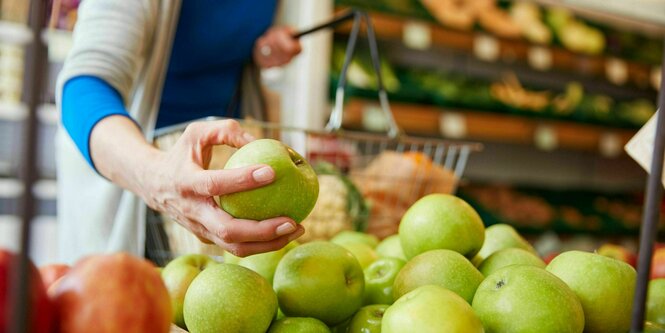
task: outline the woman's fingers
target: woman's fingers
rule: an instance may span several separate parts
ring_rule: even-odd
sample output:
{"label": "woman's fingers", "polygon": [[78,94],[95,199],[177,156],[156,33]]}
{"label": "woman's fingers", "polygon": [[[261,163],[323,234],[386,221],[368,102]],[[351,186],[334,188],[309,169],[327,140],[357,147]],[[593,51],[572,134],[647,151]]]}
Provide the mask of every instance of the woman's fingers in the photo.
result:
{"label": "woman's fingers", "polygon": [[204,170],[196,171],[186,178],[180,181],[179,191],[184,194],[192,194],[203,197],[210,197],[245,191],[264,186],[272,182],[275,177],[275,171],[268,165],[259,164],[241,168],[218,170]]}
{"label": "woman's fingers", "polygon": [[255,254],[279,250],[285,246],[290,242],[297,239],[304,234],[304,228],[299,225],[297,230],[291,234],[280,237],[271,241],[263,242],[253,242],[239,243],[220,245],[226,248],[226,250],[239,257],[244,257]]}
{"label": "woman's fingers", "polygon": [[238,148],[241,147],[255,139],[252,135],[244,131],[237,121],[229,119],[201,122],[195,122],[188,125],[183,134],[183,140],[186,140],[186,143],[192,145],[196,148],[200,149],[223,144]]}

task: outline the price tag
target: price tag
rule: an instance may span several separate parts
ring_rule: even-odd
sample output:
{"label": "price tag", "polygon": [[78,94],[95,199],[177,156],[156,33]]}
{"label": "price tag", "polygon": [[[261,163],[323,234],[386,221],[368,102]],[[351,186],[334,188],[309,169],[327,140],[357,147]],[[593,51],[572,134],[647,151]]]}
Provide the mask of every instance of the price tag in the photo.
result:
{"label": "price tag", "polygon": [[499,58],[500,54],[500,47],[499,43],[497,39],[493,37],[488,35],[481,34],[475,36],[473,44],[473,49],[474,55],[478,58],[482,60],[489,61],[495,61]]}
{"label": "price tag", "polygon": [[549,70],[552,66],[552,52],[548,48],[540,46],[534,46],[529,48],[528,53],[528,62],[530,66],[538,70],[544,71]]}
{"label": "price tag", "polygon": [[463,114],[454,112],[444,112],[439,118],[439,127],[441,132],[443,136],[450,138],[458,139],[463,138],[467,135],[467,129],[465,116]]}
{"label": "price tag", "polygon": [[662,80],[662,68],[663,67],[660,66],[652,68],[650,76],[651,85],[652,85],[654,89],[659,90]]}
{"label": "price tag", "polygon": [[556,149],[558,146],[558,137],[555,129],[550,126],[546,125],[542,125],[537,127],[534,133],[534,143],[536,147],[542,150],[549,151]]}
{"label": "price tag", "polygon": [[628,78],[628,68],[625,62],[622,60],[614,58],[611,58],[606,61],[605,66],[606,75],[609,81],[613,83],[618,85],[622,85],[627,82]]}
{"label": "price tag", "polygon": [[425,23],[414,21],[409,21],[404,23],[403,30],[403,41],[406,46],[413,49],[421,50],[425,50],[430,48],[432,43],[431,33],[431,29],[429,25]]}
{"label": "price tag", "polygon": [[622,151],[622,144],[620,139],[618,135],[612,132],[608,132],[602,134],[599,141],[599,150],[601,155],[605,157],[613,158],[619,156]]}

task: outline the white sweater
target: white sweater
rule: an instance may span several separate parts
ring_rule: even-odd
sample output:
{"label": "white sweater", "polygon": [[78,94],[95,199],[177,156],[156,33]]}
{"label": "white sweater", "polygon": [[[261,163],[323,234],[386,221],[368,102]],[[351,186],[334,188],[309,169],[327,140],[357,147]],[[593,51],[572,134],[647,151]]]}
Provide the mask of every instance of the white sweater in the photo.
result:
{"label": "white sweater", "polygon": [[[120,93],[131,115],[139,124],[148,138],[152,135],[165,74],[180,8],[180,0],[86,0],[80,5],[78,20],[73,36],[73,47],[58,78],[56,99],[59,106],[64,82],[73,77],[83,75],[97,76],[110,84]],[[59,258],[62,262],[71,263],[86,255],[105,252],[126,251],[136,255],[143,255],[145,238],[145,206],[138,197],[116,186],[97,174],[86,162],[65,130],[60,126],[56,141],[56,152],[58,191],[58,224]]]}

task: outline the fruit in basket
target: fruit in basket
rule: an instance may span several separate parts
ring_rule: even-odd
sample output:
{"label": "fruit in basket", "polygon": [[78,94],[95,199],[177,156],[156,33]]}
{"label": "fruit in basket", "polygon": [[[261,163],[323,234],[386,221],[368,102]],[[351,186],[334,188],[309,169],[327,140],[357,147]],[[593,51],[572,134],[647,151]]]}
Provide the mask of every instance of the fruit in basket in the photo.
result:
{"label": "fruit in basket", "polygon": [[629,265],[621,261],[592,253],[579,251],[567,251],[554,258],[547,267],[547,270],[563,280],[575,293],[579,299],[584,309],[585,321],[585,332],[627,332],[630,327],[632,305],[636,279],[636,271]]}
{"label": "fruit in basket", "polygon": [[248,268],[256,272],[267,280],[271,284],[272,284],[276,268],[279,262],[287,252],[299,245],[296,241],[292,241],[283,248],[275,251],[257,254],[242,258],[237,261],[238,265]]}
{"label": "fruit in basket", "polygon": [[383,316],[388,307],[386,304],[375,304],[362,307],[353,317],[348,328],[348,333],[380,333]]}
{"label": "fruit in basket", "polygon": [[39,272],[43,283],[47,291],[53,284],[67,273],[71,268],[69,265],[63,264],[49,264],[39,268]]}
{"label": "fruit in basket", "polygon": [[653,254],[652,261],[650,278],[653,279],[661,278],[665,278],[665,247],[661,247],[656,249]]}
{"label": "fruit in basket", "polygon": [[469,303],[471,303],[477,287],[484,279],[483,275],[465,257],[454,251],[441,249],[426,252],[410,260],[401,270],[397,276],[394,283],[393,295],[395,300],[423,285],[434,284],[441,286],[454,292],[459,295]]}
{"label": "fruit in basket", "polygon": [[302,317],[285,317],[272,323],[267,333],[300,333],[304,332],[311,333],[330,333],[329,327],[319,320],[314,318]]}
{"label": "fruit in basket", "polygon": [[512,226],[505,224],[495,224],[485,229],[485,239],[482,247],[474,260],[481,262],[495,252],[507,248],[519,248],[535,254],[536,252],[532,245],[521,236]]}
{"label": "fruit in basket", "polygon": [[[29,270],[30,278],[27,289],[30,294],[29,303],[29,326],[27,332],[32,333],[49,333],[53,331],[55,309],[48,296],[39,272],[32,262],[29,262]],[[11,287],[13,276],[16,273],[18,256],[10,251],[0,248],[0,332],[8,332],[12,320],[14,315],[14,308],[11,303],[10,299],[13,295]]]}
{"label": "fruit in basket", "polygon": [[242,147],[231,156],[225,165],[225,169],[239,168],[257,164],[265,164],[271,166],[275,173],[275,179],[271,184],[252,190],[225,195],[219,198],[220,206],[227,212],[237,218],[257,220],[263,220],[280,216],[288,216],[298,223],[307,217],[316,202],[319,190],[318,180],[314,171],[306,160],[291,148],[276,140],[270,139],[258,139]]}
{"label": "fruit in basket", "polygon": [[208,332],[266,332],[277,312],[277,298],[269,283],[258,274],[244,267],[231,264],[217,264],[209,267],[200,273],[190,286],[185,297],[184,308],[184,316],[186,325],[191,333]]}
{"label": "fruit in basket", "polygon": [[649,282],[648,290],[648,294],[646,308],[646,320],[653,322],[660,325],[665,325],[665,279],[656,279]]}
{"label": "fruit in basket", "polygon": [[379,243],[376,248],[377,255],[381,258],[388,258],[392,257],[404,260],[407,260],[402,249],[401,243],[398,235],[393,235],[386,238]]}
{"label": "fruit in basket", "polygon": [[364,288],[364,278],[362,269],[356,258],[346,249],[333,243],[317,241],[298,246],[285,255],[278,265],[275,274],[273,285],[278,297],[280,309],[288,316],[303,317],[313,317],[323,321],[328,325],[333,325],[343,322],[361,307]]}
{"label": "fruit in basket", "polygon": [[584,328],[584,315],[582,307],[574,292],[560,279],[543,269],[537,267],[525,265],[513,265],[499,270],[488,276],[479,286],[474,297],[472,305],[473,309],[480,319],[487,332],[528,332],[551,333],[581,333]]}
{"label": "fruit in basket", "polygon": [[382,322],[381,333],[388,333],[419,332],[425,333],[432,332],[461,333],[480,333],[484,331],[479,319],[474,313],[470,305],[462,298],[453,292],[437,285],[427,285],[418,288],[403,296],[385,311]]}
{"label": "fruit in basket", "polygon": [[342,231],[333,237],[330,242],[341,245],[352,243],[362,243],[374,248],[378,245],[379,241],[377,237],[373,235],[367,234],[362,232],[350,231]]}
{"label": "fruit in basket", "polygon": [[502,268],[513,265],[529,265],[545,269],[546,265],[543,260],[531,252],[517,248],[508,248],[495,252],[482,262],[478,269],[485,277]]}
{"label": "fruit in basket", "polygon": [[94,331],[99,333],[114,332],[169,332],[172,316],[169,294],[155,266],[146,260],[122,253],[103,255],[93,255],[78,261],[56,286],[54,301],[58,310],[59,331],[73,333]]}
{"label": "fruit in basket", "polygon": [[212,258],[206,255],[198,254],[186,254],[178,257],[167,264],[164,268],[161,273],[162,278],[170,295],[173,318],[173,323],[182,328],[186,329],[183,313],[183,309],[184,301],[187,290],[194,279],[207,267],[217,263]]}
{"label": "fruit in basket", "polygon": [[597,254],[616,259],[627,263],[634,267],[636,267],[637,256],[626,248],[619,245],[607,243],[598,248],[596,252]]}
{"label": "fruit in basket", "polygon": [[479,215],[470,205],[460,198],[446,194],[430,194],[420,199],[408,209],[402,218],[399,228],[399,235],[402,247],[408,259],[427,251],[437,249],[447,249],[456,251],[469,258],[473,257],[482,247],[485,236],[485,228]]}
{"label": "fruit in basket", "polygon": [[394,300],[393,297],[393,287],[395,279],[400,271],[406,263],[404,260],[390,257],[379,259],[371,264],[364,270],[365,286],[363,301],[363,304],[367,305],[372,304],[392,304]]}

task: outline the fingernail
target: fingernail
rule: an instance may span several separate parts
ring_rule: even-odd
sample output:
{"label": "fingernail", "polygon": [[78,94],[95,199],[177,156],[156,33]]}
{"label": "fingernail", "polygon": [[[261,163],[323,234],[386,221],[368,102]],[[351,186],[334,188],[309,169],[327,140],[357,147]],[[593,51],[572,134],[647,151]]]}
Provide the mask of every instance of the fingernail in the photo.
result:
{"label": "fingernail", "polygon": [[289,234],[296,230],[296,227],[291,223],[288,222],[281,225],[276,228],[276,232],[277,236],[281,236]]}
{"label": "fingernail", "polygon": [[273,171],[270,167],[266,166],[253,171],[252,176],[255,181],[261,183],[266,182],[272,180],[274,176],[274,172]]}
{"label": "fingernail", "polygon": [[255,140],[255,137],[249,133],[247,132],[246,131],[243,135],[243,138],[248,141],[250,142]]}

